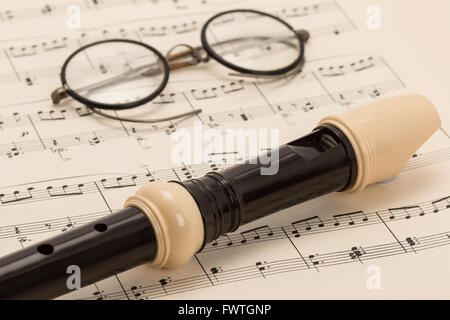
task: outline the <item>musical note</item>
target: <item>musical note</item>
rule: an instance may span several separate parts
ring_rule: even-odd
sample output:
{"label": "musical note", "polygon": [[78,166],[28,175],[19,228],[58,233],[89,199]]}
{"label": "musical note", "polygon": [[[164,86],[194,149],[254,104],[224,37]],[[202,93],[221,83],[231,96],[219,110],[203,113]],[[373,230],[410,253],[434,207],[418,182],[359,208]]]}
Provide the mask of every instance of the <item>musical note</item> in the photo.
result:
{"label": "musical note", "polygon": [[447,209],[450,208],[450,196],[449,196],[442,198],[431,203],[434,208],[433,213],[436,213],[443,209]]}
{"label": "musical note", "polygon": [[320,256],[317,254],[312,254],[307,257],[316,270],[317,271],[319,271],[318,268],[319,265],[324,264],[324,261],[319,259],[316,259]]}
{"label": "musical note", "polygon": [[268,261],[264,261],[262,262],[259,261],[255,263],[255,265],[258,270],[263,277],[264,279],[265,277],[264,271],[267,270],[265,269],[270,267],[265,265],[268,263],[266,262]]}
{"label": "musical note", "polygon": [[414,248],[414,246],[418,245],[420,243],[416,237],[408,237],[405,239],[408,244],[415,253],[417,253]]}
{"label": "musical note", "polygon": [[150,144],[148,139],[144,137],[140,136],[138,136],[137,135],[136,140],[141,148],[145,150],[149,149],[151,148],[151,144]]}
{"label": "musical note", "polygon": [[244,121],[248,121],[249,120],[249,116],[248,118],[247,114],[243,113],[241,114],[240,115],[241,119]]}
{"label": "musical note", "polygon": [[227,94],[235,92],[244,90],[245,88],[243,84],[244,82],[244,80],[240,80],[236,82],[230,82],[229,84],[225,84],[220,86],[224,93]]}
{"label": "musical note", "polygon": [[125,180],[127,180],[127,182],[123,183],[124,177],[120,177],[113,179],[101,179],[100,181],[104,189],[117,189],[121,188],[134,187],[136,186],[136,182],[137,176],[135,175],[130,177],[126,177]]}
{"label": "musical note", "polygon": [[332,215],[335,221],[334,226],[338,226],[342,224],[343,223],[351,226],[355,224],[355,220],[360,217],[360,221],[364,222],[368,222],[368,218],[366,214],[362,211],[357,211],[355,212],[345,213],[336,215]]}
{"label": "musical note", "polygon": [[148,182],[152,182],[156,180],[155,179],[152,173],[150,172],[149,172],[144,175],[148,178]]}
{"label": "musical note", "polygon": [[373,98],[377,98],[377,97],[381,96],[381,92],[378,90],[380,89],[374,88],[370,93],[369,95]]}
{"label": "musical note", "polygon": [[139,28],[139,32],[142,36],[147,37],[157,37],[166,36],[167,34],[167,26],[163,26],[159,27],[151,26],[153,27],[141,27]]}
{"label": "musical note", "polygon": [[171,123],[168,127],[166,127],[168,128],[163,131],[169,136],[175,132],[177,131],[175,130],[177,130],[175,125]]}
{"label": "musical note", "polygon": [[213,171],[217,171],[218,169],[217,164],[216,162],[220,163],[224,163],[235,164],[241,162],[243,160],[239,153],[239,152],[234,151],[232,152],[216,152],[208,153],[208,158],[210,158],[211,159],[206,162],[209,164],[211,170]]}
{"label": "musical note", "polygon": [[[210,163],[211,170],[214,171],[218,171],[219,169],[215,163],[214,164],[211,160],[207,161]],[[225,161],[226,163],[226,160]]]}
{"label": "musical note", "polygon": [[307,98],[306,98],[307,100],[305,104],[302,108],[304,112],[308,112],[313,110],[317,107],[313,104],[315,103],[312,101]]}
{"label": "musical note", "polygon": [[228,240],[229,241],[225,244],[229,247],[233,245],[233,242],[227,233],[225,236]]}
{"label": "musical note", "polygon": [[60,49],[64,49],[67,48],[68,44],[68,42],[67,44],[68,38],[66,37],[64,37],[60,39],[54,39],[48,42],[47,41],[43,42],[42,41],[42,46],[44,50],[44,51],[48,52]]}
{"label": "musical note", "polygon": [[282,9],[281,12],[282,15],[287,18],[292,18],[303,17],[314,14],[319,14],[324,12],[328,12],[337,10],[336,5],[334,2],[324,2],[326,3],[321,3],[308,6],[297,7],[287,8]]}
{"label": "musical note", "polygon": [[35,82],[31,77],[27,76],[26,78],[25,76],[25,81],[27,85],[27,86],[31,86],[35,84]]}
{"label": "musical note", "polygon": [[65,116],[66,110],[62,109],[64,110],[51,110],[47,112],[39,111],[37,113],[38,116],[41,121],[46,121],[61,120],[65,120],[66,118]]}
{"label": "musical note", "polygon": [[310,222],[314,221],[314,225],[315,225],[320,228],[324,227],[324,224],[320,217],[316,216],[315,216],[308,218],[299,220],[291,223],[291,224],[294,229],[295,230],[291,232],[293,233],[295,237],[299,237],[300,235],[299,229],[303,229],[307,231],[308,231],[312,230],[313,226]]}
{"label": "musical note", "polygon": [[340,64],[336,65],[332,65],[327,67],[318,67],[319,75],[325,78],[330,77],[335,77],[340,76],[349,75],[353,73],[358,73],[370,69],[377,67],[378,68],[384,67],[385,63],[381,60],[370,56],[371,57],[365,57],[353,62]]}
{"label": "musical note", "polygon": [[252,240],[259,240],[263,237],[264,238],[269,238],[273,236],[274,234],[270,227],[267,225],[259,227],[255,228],[254,228],[240,233],[240,234],[242,238],[240,242],[242,243],[242,244]]}
{"label": "musical note", "polygon": [[395,80],[374,84],[369,86],[365,86],[350,90],[332,93],[332,95],[337,102],[344,106],[349,106],[355,103],[355,100],[363,99],[368,97],[372,98],[376,98],[384,94],[401,89],[403,86],[399,81]]}
{"label": "musical note", "polygon": [[425,214],[421,207],[419,206],[404,206],[406,207],[393,208],[387,209],[390,213],[389,219],[393,220],[397,217],[401,217],[406,219],[410,219],[412,215],[417,215],[422,216]]}
{"label": "musical note", "polygon": [[98,67],[101,73],[104,74],[108,73],[108,69],[104,64],[100,64]]}
{"label": "musical note", "polygon": [[6,20],[7,18],[10,22],[11,21],[16,18],[16,15],[10,10],[6,10],[5,12]]}
{"label": "musical note", "polygon": [[77,184],[79,185],[74,185],[68,186],[70,185],[64,185],[58,188],[54,189],[54,187],[53,186],[49,186],[48,185],[47,190],[51,198],[52,197],[70,196],[77,195],[82,195],[83,193],[84,192],[80,189],[85,186],[83,185],[85,184]]}
{"label": "musical note", "polygon": [[337,69],[335,66],[331,66],[327,68],[320,67],[319,70],[320,74],[325,77],[329,77],[342,76],[345,74],[344,69],[344,65],[339,65],[341,66],[337,66]]}
{"label": "musical note", "polygon": [[166,286],[172,281],[170,277],[165,278],[161,279],[158,281],[161,287],[167,295],[167,293]]}
{"label": "musical note", "polygon": [[19,48],[15,47],[11,47],[9,48],[9,52],[13,58],[18,58],[20,57],[33,56],[37,54],[36,48],[37,50],[37,45],[34,44],[30,46],[24,46]]}
{"label": "musical note", "polygon": [[21,153],[20,149],[16,146],[16,143],[11,144],[14,145],[9,149],[10,150],[6,152],[6,156],[11,159],[12,158],[19,156]]}
{"label": "musical note", "polygon": [[217,89],[218,88],[214,87],[213,88],[197,90],[198,89],[191,89],[191,93],[193,97],[197,100],[205,100],[215,98],[217,98]]}
{"label": "musical note", "polygon": [[32,240],[26,237],[19,237],[17,238],[19,242],[19,244],[23,247],[24,247],[24,243],[29,242]]}
{"label": "musical note", "polygon": [[166,104],[175,103],[175,101],[176,93],[164,94],[164,93],[157,96],[159,97],[155,99],[151,102],[154,104]]}
{"label": "musical note", "polygon": [[[93,146],[94,146],[100,143],[101,141],[101,139],[97,136],[93,137],[95,138],[89,139],[88,138],[88,143]],[[79,137],[75,137],[76,140],[81,141],[81,138]],[[95,131],[94,134],[95,136]]]}
{"label": "musical note", "polygon": [[306,113],[317,109],[320,107],[335,103],[329,95],[320,95],[322,96],[307,97],[303,99],[295,100],[291,102],[282,103],[275,106],[278,113],[285,114],[292,112],[302,111]]}
{"label": "musical note", "polygon": [[303,6],[305,7],[297,7],[286,9],[282,9],[281,12],[286,18],[301,17],[307,16],[309,12],[309,7],[307,6]]}
{"label": "musical note", "polygon": [[373,57],[369,57],[366,59],[362,59],[357,62],[355,62],[351,63],[351,67],[357,72],[368,69],[374,67]]}
{"label": "musical note", "polygon": [[67,150],[66,148],[54,148],[52,147],[51,149],[53,153],[56,153],[63,162],[68,161],[72,159],[71,157],[67,157],[66,158],[65,153]]}
{"label": "musical note", "polygon": [[89,109],[85,107],[78,107],[74,110],[76,110],[76,112],[80,118],[83,117],[89,116],[93,114],[93,113],[94,112]]}
{"label": "musical note", "polygon": [[365,254],[367,253],[365,251],[361,246],[357,247],[356,246],[351,248],[351,251],[349,255],[352,260],[359,260],[362,264],[361,257]]}
{"label": "musical note", "polygon": [[223,271],[222,267],[212,267],[210,270],[210,271],[214,278],[216,282],[219,281],[218,276],[217,278],[217,274]]}
{"label": "musical note", "polygon": [[127,35],[129,35],[128,31],[124,28],[120,28],[119,31],[119,35],[120,33],[121,38],[126,39],[130,37]]}
{"label": "musical note", "polygon": [[183,173],[181,174],[184,175],[186,179],[190,179],[192,178],[192,174],[189,169],[188,167],[184,166],[179,170]]}
{"label": "musical note", "polygon": [[45,15],[49,15],[53,12],[53,8],[50,5],[46,4],[48,5],[44,5],[44,6],[41,10],[41,12]]}
{"label": "musical note", "polygon": [[[144,294],[146,294],[146,290],[143,290],[143,287],[140,285],[136,286],[132,286],[130,289],[134,298],[142,300],[144,299],[142,296]],[[148,296],[144,298],[146,299],[149,298],[151,298],[151,296]]]}
{"label": "musical note", "polygon": [[22,117],[20,113],[16,112],[15,112],[11,115],[13,115],[13,118],[16,123],[16,124],[22,121]]}
{"label": "musical note", "polygon": [[96,291],[92,293],[92,297],[93,295],[96,300],[102,300],[107,298],[109,296],[105,295],[104,294],[104,290],[100,290],[102,291]]}
{"label": "musical note", "polygon": [[3,204],[15,203],[33,198],[32,192],[34,189],[34,187],[30,187],[25,190],[28,190],[24,194],[17,190],[15,191],[10,195],[0,194],[0,203]]}
{"label": "musical note", "polygon": [[64,226],[61,230],[61,232],[65,232],[69,230],[69,229],[73,229],[74,228],[74,224],[70,222],[70,219],[68,219],[69,221],[69,223]]}
{"label": "musical note", "polygon": [[183,34],[195,31],[197,30],[197,22],[195,21],[191,21],[193,22],[186,23],[186,22],[178,25],[174,25],[173,24],[172,29],[175,34]]}

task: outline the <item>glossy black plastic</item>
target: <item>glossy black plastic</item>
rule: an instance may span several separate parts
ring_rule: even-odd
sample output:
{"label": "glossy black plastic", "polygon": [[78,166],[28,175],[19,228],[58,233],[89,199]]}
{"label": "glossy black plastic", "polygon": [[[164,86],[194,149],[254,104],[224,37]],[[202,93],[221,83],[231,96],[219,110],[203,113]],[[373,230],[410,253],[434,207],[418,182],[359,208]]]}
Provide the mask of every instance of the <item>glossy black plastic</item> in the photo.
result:
{"label": "glossy black plastic", "polygon": [[90,284],[153,259],[156,253],[156,238],[152,227],[146,215],[136,208],[130,207],[74,229],[1,258],[0,263],[0,299],[48,299],[56,297],[71,291],[67,285],[67,280],[74,273],[68,266],[79,266],[80,272],[81,287]]}
{"label": "glossy black plastic", "polygon": [[334,191],[341,191],[350,187],[356,179],[357,169],[355,156],[352,148],[345,135],[336,128],[331,126],[321,126],[309,134],[279,148],[278,167],[278,173],[271,175],[261,175],[261,168],[265,166],[259,160],[254,164],[249,163],[239,164],[219,172],[209,173],[202,178],[189,180],[182,183],[195,199],[203,216],[205,231],[205,238],[204,245],[212,241],[221,235],[235,230],[240,226],[283,209]]}

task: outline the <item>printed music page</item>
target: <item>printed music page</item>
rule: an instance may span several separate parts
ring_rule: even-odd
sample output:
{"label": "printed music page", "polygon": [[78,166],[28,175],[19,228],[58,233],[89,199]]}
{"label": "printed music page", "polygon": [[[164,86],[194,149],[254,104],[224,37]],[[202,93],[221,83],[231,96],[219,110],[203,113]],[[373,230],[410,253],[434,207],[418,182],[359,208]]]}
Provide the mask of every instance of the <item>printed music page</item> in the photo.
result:
{"label": "printed music page", "polygon": [[[278,130],[280,145],[311,131],[325,115],[342,113],[364,103],[403,93],[419,93],[430,99],[440,113],[443,125],[410,160],[404,170],[396,177],[368,187],[361,194],[335,193],[309,201],[239,228],[209,244],[182,268],[155,270],[143,265],[68,294],[60,299],[216,299],[449,298],[450,239],[450,95],[444,84],[450,83],[450,44],[448,40],[449,25],[444,13],[450,10],[448,1],[281,0],[277,1],[245,0],[94,0],[2,0],[0,7],[0,256],[79,226],[121,209],[126,198],[147,182],[191,179],[228,166],[247,157],[239,152],[210,153],[201,163],[172,163],[176,132],[194,133],[199,126],[204,130],[212,127],[222,133],[229,129]],[[203,24],[217,12],[240,8],[250,8],[277,15],[297,29],[306,29],[311,35],[305,46],[305,63],[302,70],[274,79],[237,75],[215,61],[172,71],[166,88],[156,99],[139,108],[113,113],[124,117],[160,118],[201,108],[201,113],[183,119],[151,123],[135,123],[104,118],[70,98],[55,107],[50,97],[52,91],[61,86],[60,74],[63,63],[77,48],[96,41],[116,38],[142,41],[165,54],[176,44],[201,45],[200,36]],[[108,74],[110,66],[97,58],[91,65],[95,72]],[[224,21],[237,34],[242,26]],[[272,48],[260,47],[261,55]]]}

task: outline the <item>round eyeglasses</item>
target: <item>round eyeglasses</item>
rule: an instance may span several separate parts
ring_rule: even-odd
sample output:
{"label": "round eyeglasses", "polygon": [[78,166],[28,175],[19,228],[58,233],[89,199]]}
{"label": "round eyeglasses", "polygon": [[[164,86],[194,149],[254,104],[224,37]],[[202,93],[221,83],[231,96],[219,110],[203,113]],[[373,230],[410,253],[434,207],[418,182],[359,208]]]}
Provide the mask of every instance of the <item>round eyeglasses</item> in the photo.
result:
{"label": "round eyeglasses", "polygon": [[[296,30],[285,21],[268,13],[247,9],[239,9],[219,13],[207,20],[201,31],[201,46],[195,47],[184,44],[175,45],[164,57],[157,49],[142,42],[124,39],[114,39],[99,41],[83,46],[71,54],[64,63],[60,74],[62,85],[50,95],[55,106],[68,96],[83,104],[97,114],[111,119],[134,122],[153,123],[186,117],[200,113],[200,109],[163,118],[150,119],[125,118],[105,113],[99,110],[121,110],[134,108],[146,104],[160,95],[168,83],[170,71],[207,62],[211,58],[242,76],[269,77],[284,75],[301,67],[304,61],[304,44],[309,38],[309,33],[304,30]],[[178,47],[185,47],[181,51],[174,53]]]}

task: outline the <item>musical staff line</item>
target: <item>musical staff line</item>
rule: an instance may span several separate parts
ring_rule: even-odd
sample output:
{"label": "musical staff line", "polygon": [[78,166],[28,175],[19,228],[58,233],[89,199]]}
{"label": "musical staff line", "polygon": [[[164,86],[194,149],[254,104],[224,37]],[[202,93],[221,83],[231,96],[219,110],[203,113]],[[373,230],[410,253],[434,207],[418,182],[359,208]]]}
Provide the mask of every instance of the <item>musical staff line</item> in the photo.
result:
{"label": "musical staff line", "polygon": [[[149,4],[154,6],[161,2],[175,3],[175,8],[182,3],[185,8],[189,4],[193,6],[195,5],[185,0],[170,1],[164,0],[154,0],[150,1],[146,0],[116,0],[112,2],[100,2],[96,0],[90,0],[86,1],[76,0],[66,4],[56,3],[48,4],[38,7],[31,7],[24,9],[13,9],[0,11],[0,14],[5,18],[4,22],[13,22],[17,20],[23,20],[32,18],[47,17],[55,15],[62,15],[67,14],[67,9],[69,5],[76,5],[82,11],[86,12],[101,9],[111,8],[132,5],[138,6],[144,4]],[[275,13],[287,18],[302,17],[315,14],[332,11],[337,11],[336,2],[323,2],[318,4],[303,6],[294,6],[277,10]],[[204,6],[209,5],[208,1],[198,0],[198,4]],[[232,0],[225,1],[221,0],[221,5],[227,5],[227,2],[232,3]]]}
{"label": "musical staff line", "polygon": [[[291,240],[309,235],[349,229],[359,227],[364,227],[396,221],[421,217],[446,212],[450,212],[450,196],[427,201],[400,208],[407,208],[416,207],[421,209],[411,214],[407,219],[404,214],[399,214],[392,216],[392,208],[370,212],[362,211],[338,214],[328,219],[321,219],[317,216],[307,218],[293,222],[285,226],[262,226],[236,233],[231,233],[221,236],[211,243],[206,245],[202,252],[208,252],[269,241],[285,239]],[[17,235],[23,236],[56,231],[65,232],[69,227],[73,228],[95,220],[107,214],[119,210],[117,209],[60,218],[14,225],[0,226],[0,239],[11,238],[17,237]],[[92,186],[88,192],[98,192],[101,185],[97,182],[91,182]],[[137,178],[140,175],[136,175],[136,185],[138,186],[140,182],[147,183]],[[169,180],[180,179],[174,175]],[[204,173],[198,173],[200,176]],[[107,191],[106,188],[101,191]],[[148,174],[144,175],[148,178]]]}
{"label": "musical staff line", "polygon": [[[313,74],[321,78],[325,78],[342,76],[360,72],[370,69],[374,69],[387,66],[382,58],[369,56],[358,60],[343,64],[320,67],[315,71],[309,71],[309,75],[304,75],[308,80]],[[30,68],[25,71],[17,71],[12,61],[11,62],[14,72],[6,73],[0,73],[0,85],[6,84],[9,85],[14,82],[24,82],[28,85],[33,85],[33,79],[53,79],[60,71],[60,66],[40,67]],[[105,69],[104,64],[98,59],[91,61],[94,67],[99,73],[110,72],[113,70]],[[115,65],[112,60],[116,57],[107,57],[111,65]],[[189,93],[194,94],[195,89],[191,89]],[[202,97],[198,98],[194,97],[198,100],[202,99]],[[182,91],[177,94],[181,95]]]}
{"label": "musical staff line", "polygon": [[205,246],[202,252],[207,252],[259,242],[284,239],[293,239],[303,237],[307,235],[318,234],[335,231],[386,223],[420,217],[427,215],[436,214],[440,212],[450,212],[450,196],[437,200],[432,200],[419,203],[414,205],[414,207],[420,207],[421,210],[413,213],[407,219],[404,214],[397,215],[392,218],[392,209],[388,209],[370,212],[366,212],[360,211],[335,215],[331,218],[323,220],[316,216],[293,222],[289,225],[280,227],[270,227],[271,234],[260,234],[259,238],[243,242],[242,239],[242,233],[232,233],[220,237],[213,242]]}
{"label": "musical staff line", "polygon": [[414,156],[407,164],[403,170],[404,171],[408,171],[419,168],[438,162],[446,161],[450,159],[450,148],[444,148],[439,150],[438,150],[427,153],[419,154],[414,155]]}
{"label": "musical staff line", "polygon": [[[94,193],[98,193],[98,189],[105,191],[120,188],[132,188],[157,180],[165,181],[182,179],[185,180],[195,177],[199,177],[211,171],[218,171],[227,164],[219,164],[211,161],[208,163],[196,165],[151,171],[125,176],[110,178],[103,178],[99,180],[81,183],[67,184],[60,186],[47,186],[39,188],[32,187],[28,187],[23,191],[15,190],[10,193],[4,192],[0,194],[0,205],[4,206],[20,203],[27,203],[55,199],[55,198],[81,196]],[[54,193],[57,189],[61,190],[59,194]]]}
{"label": "musical staff line", "polygon": [[[146,124],[111,128],[63,136],[22,141],[13,142],[5,144],[0,144],[0,154],[11,159],[25,153],[49,150],[54,152],[66,148],[79,145],[90,145],[94,146],[103,142],[127,138],[135,138],[162,131],[171,134],[171,127],[175,126],[172,122],[161,125],[150,125]],[[234,121],[242,121],[245,114],[244,121],[273,115],[271,108],[266,105],[261,105],[247,108],[243,107],[238,109],[212,113],[205,113],[200,114],[201,119],[207,124],[213,127]],[[320,107],[332,105],[334,103],[326,94],[274,104],[276,114],[287,115],[293,112],[309,112]],[[398,82],[395,80],[372,85],[369,88],[365,86],[346,91],[348,98],[346,98],[345,104],[353,103],[353,101],[366,98],[377,98],[381,93],[373,96],[372,92],[374,87],[384,87],[383,94],[401,89]],[[180,122],[177,126],[189,125],[189,122]],[[332,95],[337,95],[344,99],[343,93],[337,92]],[[16,115],[12,118],[18,119],[20,115]],[[0,120],[0,127],[3,125]],[[10,123],[15,120],[9,120]]]}
{"label": "musical staff line", "polygon": [[[205,88],[193,88],[180,91],[173,91],[161,94],[158,98],[151,102],[154,104],[170,104],[184,101],[183,97],[188,97],[196,101],[219,98],[237,93],[247,93],[255,89],[253,87],[254,83],[245,81],[241,79],[236,81],[226,81],[218,82],[217,85]],[[33,121],[39,124],[56,122],[73,119],[78,119],[94,114],[90,110],[82,106],[75,108],[65,108],[51,109],[47,111],[40,110],[35,113],[27,114],[14,113],[8,116],[0,116],[0,129],[14,127],[29,126]],[[300,81],[305,82],[314,81],[318,78],[328,78],[328,74],[322,70],[332,70],[337,68],[341,70],[340,76],[345,76],[364,71],[368,69],[385,67],[385,64],[381,58],[369,56],[367,57],[359,58],[346,63],[332,64],[325,67],[319,67],[314,70],[307,71],[303,71],[296,76]],[[358,90],[351,95],[367,96],[370,94],[364,94],[365,87],[357,87],[352,90]],[[352,67],[356,64],[368,64],[363,61],[370,61],[370,67],[359,69]],[[381,82],[371,86],[372,89],[388,85],[390,82]],[[335,92],[334,95],[343,95],[345,92]],[[350,88],[348,92],[353,92]],[[374,92],[371,96],[375,96]]]}
{"label": "musical staff line", "polygon": [[[146,27],[142,26],[138,26],[130,29],[123,27],[117,31],[113,32],[106,29],[87,32],[83,32],[80,36],[71,38],[67,37],[55,38],[48,38],[39,42],[34,42],[30,44],[11,46],[2,49],[7,51],[0,55],[0,59],[7,59],[9,54],[10,59],[13,60],[28,57],[36,57],[43,54],[52,53],[59,50],[72,51],[79,49],[81,45],[101,40],[105,40],[113,38],[118,38],[136,40],[140,40],[144,42],[152,41],[152,38],[171,35],[169,31],[162,31],[165,27],[157,26]],[[318,27],[308,29],[311,35],[315,37],[338,36],[356,29],[351,23],[345,21],[328,26]],[[195,31],[192,26],[202,25],[200,22],[190,20],[170,27],[174,35]],[[40,69],[43,75],[49,73],[53,69],[49,68],[46,73],[44,69]],[[190,28],[189,30],[179,31],[175,31],[181,28]],[[2,78],[6,79],[6,75],[3,73]],[[100,35],[93,35],[96,31]]]}
{"label": "musical staff line", "polygon": [[[280,274],[308,270],[310,269],[305,261],[298,257],[261,262],[257,260],[256,264],[239,267],[235,267],[228,270],[221,267],[213,267],[210,271],[210,277],[205,273],[175,280],[171,278],[162,279],[156,284],[144,286],[134,286],[127,290],[102,294],[101,299],[122,299],[128,296],[134,297],[134,299],[154,299],[179,293],[195,290],[206,287],[258,278],[266,279],[272,276]],[[416,254],[419,252],[445,246],[450,245],[450,231],[448,232],[438,233],[415,238],[414,250],[411,249],[404,251],[397,242],[379,244],[365,247],[357,247],[357,246],[339,251],[317,254],[313,254],[309,256],[316,269],[344,265],[350,263],[362,263],[377,259],[406,254]],[[98,299],[97,295],[93,294],[92,296],[83,296],[87,300]],[[406,239],[400,242],[407,247],[408,242]]]}

